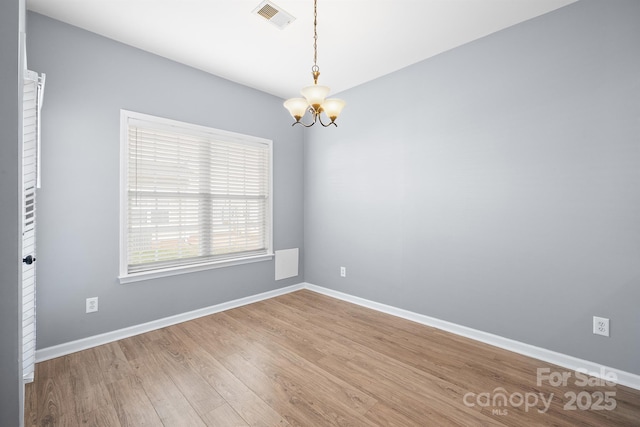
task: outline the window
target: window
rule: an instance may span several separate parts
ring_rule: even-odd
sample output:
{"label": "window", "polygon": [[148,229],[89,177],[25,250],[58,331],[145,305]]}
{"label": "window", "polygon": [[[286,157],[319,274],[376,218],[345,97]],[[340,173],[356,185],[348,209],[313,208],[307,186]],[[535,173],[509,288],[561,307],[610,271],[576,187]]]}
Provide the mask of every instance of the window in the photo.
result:
{"label": "window", "polygon": [[122,110],[121,115],[121,230],[120,283],[266,259],[272,258],[272,218],[271,187],[272,141]]}

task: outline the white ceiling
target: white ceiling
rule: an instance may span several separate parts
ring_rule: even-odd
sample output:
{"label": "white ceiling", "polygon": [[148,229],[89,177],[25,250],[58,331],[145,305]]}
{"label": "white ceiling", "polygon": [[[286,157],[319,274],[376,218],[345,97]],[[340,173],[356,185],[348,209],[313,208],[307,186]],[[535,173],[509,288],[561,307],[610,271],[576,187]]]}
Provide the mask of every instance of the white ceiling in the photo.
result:
{"label": "white ceiling", "polygon": [[[297,96],[300,88],[312,84],[311,69],[313,62],[313,0],[272,0],[275,4],[297,18],[283,31],[252,12],[263,0],[27,0],[28,9],[116,40],[283,98]],[[333,94],[361,84],[489,34],[572,3],[577,0],[318,0],[318,64],[322,74],[318,83],[330,86]]]}

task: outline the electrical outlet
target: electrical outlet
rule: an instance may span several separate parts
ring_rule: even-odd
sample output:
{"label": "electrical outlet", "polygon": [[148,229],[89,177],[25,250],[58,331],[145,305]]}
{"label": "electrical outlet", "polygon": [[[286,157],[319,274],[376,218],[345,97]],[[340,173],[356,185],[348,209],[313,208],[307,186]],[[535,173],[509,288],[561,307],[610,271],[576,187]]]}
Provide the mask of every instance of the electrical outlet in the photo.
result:
{"label": "electrical outlet", "polygon": [[86,299],[86,313],[90,313],[99,311],[98,310],[98,297],[92,297]]}
{"label": "electrical outlet", "polygon": [[346,267],[340,267],[340,276],[342,277],[346,277]]}
{"label": "electrical outlet", "polygon": [[601,335],[604,336],[609,337],[609,319],[595,316],[593,318],[593,334]]}

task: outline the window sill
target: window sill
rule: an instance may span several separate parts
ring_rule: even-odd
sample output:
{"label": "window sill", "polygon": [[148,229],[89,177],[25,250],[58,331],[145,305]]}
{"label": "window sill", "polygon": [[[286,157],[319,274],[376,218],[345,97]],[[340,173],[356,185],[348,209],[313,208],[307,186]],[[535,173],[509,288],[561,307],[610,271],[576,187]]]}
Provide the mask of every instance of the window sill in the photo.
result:
{"label": "window sill", "polygon": [[268,261],[272,259],[274,255],[272,254],[266,254],[257,256],[231,260],[220,261],[211,263],[169,268],[143,272],[121,275],[118,277],[120,284],[124,284],[141,281],[165,277],[219,268],[231,266],[264,261]]}

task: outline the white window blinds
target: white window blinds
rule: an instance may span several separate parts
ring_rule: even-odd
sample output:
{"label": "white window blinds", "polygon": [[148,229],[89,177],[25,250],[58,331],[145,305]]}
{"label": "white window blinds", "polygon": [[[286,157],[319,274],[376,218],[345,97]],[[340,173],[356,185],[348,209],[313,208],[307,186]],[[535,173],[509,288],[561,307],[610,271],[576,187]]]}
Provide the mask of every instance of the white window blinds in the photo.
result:
{"label": "white window blinds", "polygon": [[126,155],[126,196],[124,201],[126,206],[125,255],[121,263],[125,271],[121,271],[121,276],[144,272],[179,268],[194,265],[213,264],[271,254],[271,141],[130,112],[123,111],[122,124]]}
{"label": "white window blinds", "polygon": [[26,383],[34,380],[34,371],[36,344],[36,199],[36,188],[39,188],[39,166],[40,116],[45,78],[44,72],[40,77],[36,72],[26,70],[24,78],[23,99],[23,134],[22,179],[22,253],[23,260],[22,271],[22,342],[23,378]]}

